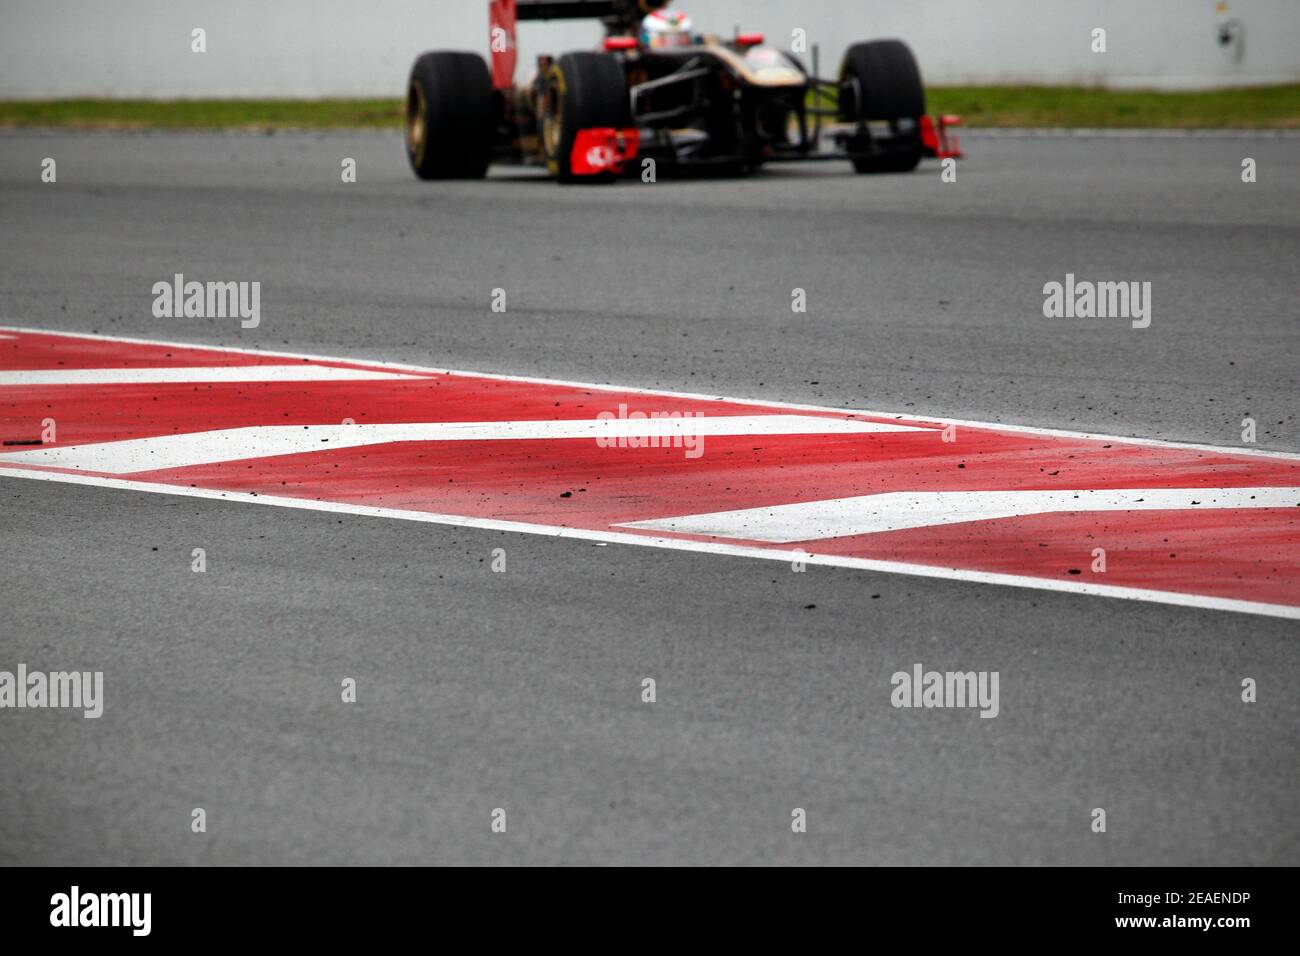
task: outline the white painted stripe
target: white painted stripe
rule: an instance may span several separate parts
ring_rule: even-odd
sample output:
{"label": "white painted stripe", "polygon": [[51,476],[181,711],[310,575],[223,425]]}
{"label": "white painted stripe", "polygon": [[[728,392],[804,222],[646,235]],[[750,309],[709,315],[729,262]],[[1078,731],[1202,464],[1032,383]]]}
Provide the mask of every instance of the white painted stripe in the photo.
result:
{"label": "white painted stripe", "polygon": [[385,370],[347,368],[304,363],[296,365],[268,365],[193,367],[157,367],[23,370],[0,371],[0,386],[44,386],[134,384],[346,381],[411,379],[417,376]]}
{"label": "white painted stripe", "polygon": [[160,494],[333,513],[412,521],[434,524],[692,552],[780,561],[787,564],[796,558],[811,566],[833,566],[876,572],[1123,599],[1202,609],[1226,611],[1300,620],[1300,607],[1192,594],[999,573],[831,555],[817,555],[801,549],[741,546],[712,541],[658,537],[630,532],[599,531],[351,504],[135,481],[127,479],[6,468],[0,467],[0,477],[41,480],[154,494]]}
{"label": "white painted stripe", "polygon": [[658,447],[681,446],[700,437],[735,435],[739,436],[918,432],[932,429],[860,420],[802,415],[762,415],[754,416],[709,416],[696,418],[610,419],[295,426],[291,425],[256,426],[12,452],[0,456],[0,462],[121,474],[398,442],[429,441],[540,440],[583,439],[616,441],[621,438],[639,438],[655,442]]}
{"label": "white painted stripe", "polygon": [[788,543],[1048,513],[1119,511],[1290,508],[1300,505],[1300,487],[1257,487],[1253,488],[1123,489],[1044,491],[1036,490],[998,491],[895,492],[623,523],[619,527],[778,543]]}
{"label": "white painted stripe", "polygon": [[551,385],[594,391],[709,401],[786,410],[863,416],[870,418],[903,420],[933,425],[956,425],[1004,433],[1046,436],[1103,442],[1117,442],[1145,447],[1174,448],[1273,460],[1300,461],[1300,452],[1205,444],[1135,436],[1124,436],[1010,423],[990,422],[944,417],[916,412],[904,415],[896,412],[832,407],[765,399],[742,398],[604,383],[594,383],[552,378],[439,368],[396,362],[194,343],[189,343],[92,333],[68,332],[28,327],[4,326],[8,332],[90,339],[156,346],[203,349],[252,356],[267,356],[317,362],[347,362],[379,369],[478,378],[496,381]]}

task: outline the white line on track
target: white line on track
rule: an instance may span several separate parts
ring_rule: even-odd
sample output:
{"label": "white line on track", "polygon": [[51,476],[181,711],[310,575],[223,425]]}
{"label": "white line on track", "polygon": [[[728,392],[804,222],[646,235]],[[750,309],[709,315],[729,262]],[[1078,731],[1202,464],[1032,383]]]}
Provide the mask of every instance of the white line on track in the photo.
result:
{"label": "white line on track", "polygon": [[628,522],[619,527],[780,543],[789,543],[1039,514],[1111,511],[1246,509],[1257,508],[1293,508],[1300,504],[1300,487],[1257,487],[1253,488],[1216,488],[894,492]]}
{"label": "white line on track", "polygon": [[0,371],[0,386],[52,386],[130,384],[213,383],[244,383],[415,379],[420,376],[385,370],[381,371],[302,363],[295,365],[265,365],[198,367],[161,367],[19,370]]}

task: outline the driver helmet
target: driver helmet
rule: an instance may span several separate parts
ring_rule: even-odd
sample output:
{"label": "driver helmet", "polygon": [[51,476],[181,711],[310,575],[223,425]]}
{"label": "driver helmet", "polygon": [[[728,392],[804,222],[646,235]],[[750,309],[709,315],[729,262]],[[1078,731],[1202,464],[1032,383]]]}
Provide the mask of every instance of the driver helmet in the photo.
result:
{"label": "driver helmet", "polygon": [[692,41],[692,26],[690,18],[684,12],[672,10],[656,10],[645,17],[642,22],[640,42],[644,48],[659,48],[690,45]]}

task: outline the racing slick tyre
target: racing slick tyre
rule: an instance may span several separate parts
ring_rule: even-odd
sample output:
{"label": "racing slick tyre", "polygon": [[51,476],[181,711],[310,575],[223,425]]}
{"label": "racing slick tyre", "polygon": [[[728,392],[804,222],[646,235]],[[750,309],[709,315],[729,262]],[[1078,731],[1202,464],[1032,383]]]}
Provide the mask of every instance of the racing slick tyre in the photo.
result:
{"label": "racing slick tyre", "polygon": [[621,62],[611,54],[591,52],[573,52],[561,56],[551,67],[547,76],[541,126],[542,143],[548,169],[560,183],[589,182],[612,182],[616,178],[613,174],[575,175],[571,168],[572,151],[578,132],[583,129],[597,127],[627,128],[632,125],[626,77]]}
{"label": "racing slick tyre", "polygon": [[874,152],[850,156],[858,173],[884,172],[907,172],[916,168],[922,156],[920,120],[925,113],[925,97],[918,66],[910,49],[900,40],[879,40],[854,44],[846,51],[840,72],[840,119],[847,122],[887,121],[893,135]]}
{"label": "racing slick tyre", "polygon": [[493,90],[490,73],[484,59],[476,53],[439,51],[423,53],[416,61],[411,71],[407,95],[405,133],[407,155],[414,172],[422,179],[471,179],[485,176],[491,157],[494,133]]}

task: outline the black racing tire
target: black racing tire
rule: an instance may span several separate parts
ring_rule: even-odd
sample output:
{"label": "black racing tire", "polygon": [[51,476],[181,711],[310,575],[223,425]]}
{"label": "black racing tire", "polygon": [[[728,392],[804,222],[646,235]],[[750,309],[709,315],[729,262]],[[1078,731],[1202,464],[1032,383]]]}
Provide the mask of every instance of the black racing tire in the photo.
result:
{"label": "black racing tire", "polygon": [[859,173],[886,172],[907,172],[916,168],[922,156],[920,121],[925,112],[925,95],[919,69],[910,48],[901,41],[890,39],[856,43],[846,51],[840,71],[840,119],[846,122],[888,121],[894,129],[895,137],[887,151],[877,154],[851,156],[854,166]]}
{"label": "black racing tire", "polygon": [[577,133],[584,128],[603,127],[626,128],[631,126],[631,113],[625,72],[621,61],[612,54],[592,52],[570,52],[553,63],[547,75],[540,131],[548,169],[559,183],[608,183],[617,179],[613,174],[575,175],[571,169],[571,156]]}
{"label": "black racing tire", "polygon": [[475,179],[485,177],[491,157],[495,127],[492,79],[486,63],[480,55],[471,52],[437,51],[424,53],[415,61],[408,85],[406,108],[406,150],[412,168],[420,179]]}

